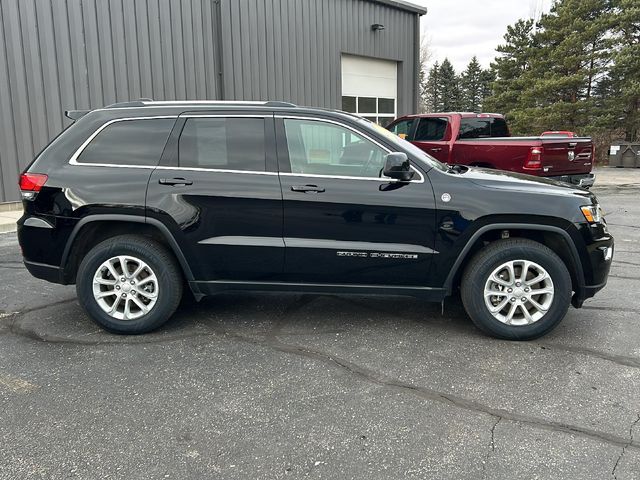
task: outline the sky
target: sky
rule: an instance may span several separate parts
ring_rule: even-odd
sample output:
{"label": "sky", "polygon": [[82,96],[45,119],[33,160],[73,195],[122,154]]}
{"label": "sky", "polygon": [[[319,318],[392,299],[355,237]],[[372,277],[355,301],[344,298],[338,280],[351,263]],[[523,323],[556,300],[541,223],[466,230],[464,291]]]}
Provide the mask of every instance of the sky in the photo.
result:
{"label": "sky", "polygon": [[507,27],[521,18],[528,18],[536,16],[536,12],[548,12],[552,0],[408,0],[412,3],[426,7],[429,13],[421,18],[423,36],[425,34],[431,53],[429,66],[436,60],[440,62],[446,57],[450,60],[457,72],[462,72],[475,53],[482,67],[488,67],[495,56],[495,47],[501,43]]}

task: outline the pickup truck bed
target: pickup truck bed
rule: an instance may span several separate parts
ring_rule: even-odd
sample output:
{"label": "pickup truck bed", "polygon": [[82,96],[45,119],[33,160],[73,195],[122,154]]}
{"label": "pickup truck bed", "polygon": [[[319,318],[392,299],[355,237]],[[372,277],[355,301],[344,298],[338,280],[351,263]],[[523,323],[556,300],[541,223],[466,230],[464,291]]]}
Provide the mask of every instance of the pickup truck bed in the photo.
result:
{"label": "pickup truck bed", "polygon": [[478,166],[527,174],[544,177],[550,177],[585,187],[592,186],[594,179],[592,171],[593,145],[591,139],[587,137],[559,138],[549,137],[511,137],[504,119],[501,115],[493,114],[458,113],[437,113],[422,115],[412,115],[399,118],[388,127],[392,132],[400,135],[444,163]]}

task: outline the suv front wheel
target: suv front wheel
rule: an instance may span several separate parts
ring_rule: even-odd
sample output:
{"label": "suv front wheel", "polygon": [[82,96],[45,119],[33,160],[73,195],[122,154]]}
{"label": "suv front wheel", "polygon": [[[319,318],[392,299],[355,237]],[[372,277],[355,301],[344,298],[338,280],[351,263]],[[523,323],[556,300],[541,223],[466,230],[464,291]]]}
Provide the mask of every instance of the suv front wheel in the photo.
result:
{"label": "suv front wheel", "polygon": [[146,237],[134,235],[124,235],[108,239],[93,247],[83,259],[77,273],[76,288],[80,304],[94,321],[107,330],[115,333],[126,334],[137,334],[149,332],[164,324],[176,310],[182,295],[182,279],[180,270],[173,255],[159,243]]}
{"label": "suv front wheel", "polygon": [[539,243],[526,239],[507,239],[492,243],[479,252],[471,261],[464,272],[461,289],[463,303],[468,314],[479,329],[488,334],[499,338],[513,340],[530,340],[544,335],[553,329],[564,318],[570,302],[572,287],[570,275],[563,261],[549,248]]}

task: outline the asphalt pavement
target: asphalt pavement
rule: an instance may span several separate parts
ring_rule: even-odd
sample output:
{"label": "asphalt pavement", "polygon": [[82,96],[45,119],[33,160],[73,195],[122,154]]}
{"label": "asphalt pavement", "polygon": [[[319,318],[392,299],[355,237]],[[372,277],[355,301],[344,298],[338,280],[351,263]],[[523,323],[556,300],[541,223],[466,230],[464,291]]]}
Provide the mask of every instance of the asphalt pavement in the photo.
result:
{"label": "asphalt pavement", "polygon": [[447,301],[444,307],[410,298],[256,294],[224,295],[182,306],[175,319],[158,332],[142,336],[115,336],[98,329],[78,307],[74,287],[54,285],[32,278],[23,267],[14,232],[0,235],[0,479],[62,478],[183,479],[361,478],[372,479],[426,478],[433,479],[640,479],[640,185],[595,187],[617,242],[609,285],[580,310],[572,309],[552,334],[533,342],[508,342],[485,337],[468,320],[458,300]]}

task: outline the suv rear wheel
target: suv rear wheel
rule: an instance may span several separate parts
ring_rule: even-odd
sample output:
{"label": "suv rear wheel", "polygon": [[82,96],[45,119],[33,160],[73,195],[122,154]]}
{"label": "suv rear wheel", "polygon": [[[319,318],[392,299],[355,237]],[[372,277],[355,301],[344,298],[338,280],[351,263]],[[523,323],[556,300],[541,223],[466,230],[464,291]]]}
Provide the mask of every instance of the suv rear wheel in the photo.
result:
{"label": "suv rear wheel", "polygon": [[563,261],[549,248],[539,243],[525,239],[508,239],[494,242],[482,250],[474,257],[465,270],[461,286],[463,303],[468,314],[477,327],[487,334],[500,338],[514,340],[526,340],[538,338],[552,330],[564,318],[570,302],[572,287],[570,275]]}
{"label": "suv rear wheel", "polygon": [[136,334],[148,332],[157,328],[166,322],[175,311],[182,296],[182,279],[180,270],[173,255],[157,242],[145,237],[133,235],[111,237],[92,248],[82,261],[77,273],[76,288],[80,304],[94,321],[107,330],[115,333],[128,334]]}

